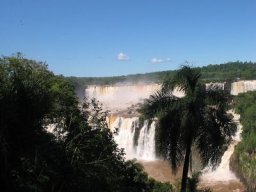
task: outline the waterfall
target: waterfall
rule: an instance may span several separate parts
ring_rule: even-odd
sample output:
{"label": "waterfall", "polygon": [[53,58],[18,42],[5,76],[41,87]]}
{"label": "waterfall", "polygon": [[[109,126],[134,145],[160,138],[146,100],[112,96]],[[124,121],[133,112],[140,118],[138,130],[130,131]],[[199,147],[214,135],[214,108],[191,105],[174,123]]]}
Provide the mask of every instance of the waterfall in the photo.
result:
{"label": "waterfall", "polygon": [[136,104],[143,101],[143,99],[147,98],[153,93],[157,90],[161,88],[160,84],[151,83],[153,84],[144,84],[124,85],[102,86],[88,86],[86,90],[85,91],[85,96],[88,98],[93,98],[93,97],[100,101],[103,105],[104,109],[110,110],[110,111],[114,112],[117,110],[125,110],[132,105]]}
{"label": "waterfall", "polygon": [[[110,86],[88,86],[85,90],[85,95],[87,99],[96,98],[101,103],[103,104],[104,109],[111,110],[109,111],[114,112],[122,110],[127,110],[127,108],[133,105],[135,105],[141,102],[143,102],[143,99],[150,98],[148,97],[161,88],[161,85],[155,83],[147,84],[137,83],[139,84],[125,85],[119,85],[121,84]],[[173,93],[176,96],[180,97],[184,96],[184,93],[176,89],[175,89]]]}
{"label": "waterfall", "polygon": [[256,90],[256,80],[249,80],[245,81],[241,81],[235,82],[231,84],[231,95],[238,95],[240,93],[244,93],[248,91],[252,91]]}
{"label": "waterfall", "polygon": [[[126,155],[126,159],[131,159],[135,158],[141,160],[156,160],[155,147],[155,122],[149,123],[151,122],[146,121],[140,126],[139,119],[136,113],[131,113],[129,107],[136,108],[136,104],[142,101],[161,87],[159,84],[141,84],[126,85],[100,86],[88,86],[85,92],[87,98],[92,98],[94,97],[103,104],[104,109],[110,110],[113,116],[109,118],[109,127],[113,130],[118,128],[118,133],[113,136],[120,149],[123,148]],[[227,151],[224,153],[219,166],[216,170],[212,171],[210,166],[209,168],[204,170],[202,178],[205,182],[220,181],[228,181],[237,179],[234,174],[230,171],[229,166],[230,158],[234,150],[235,145],[240,141],[240,134],[242,129],[239,123],[239,117],[237,114],[233,114],[238,124],[238,131]],[[251,90],[256,90],[256,80],[252,81],[239,81],[231,84],[231,94],[234,95]],[[205,85],[208,87],[214,85],[223,90],[225,83],[211,83]],[[174,90],[174,95],[181,97],[185,94]]]}
{"label": "waterfall", "polygon": [[143,126],[140,132],[138,140],[138,144],[136,153],[137,157],[142,159],[145,160],[155,160],[155,122],[152,122],[149,126],[149,122],[147,121],[145,121]]}
{"label": "waterfall", "polygon": [[141,160],[154,160],[156,159],[155,150],[155,122],[149,123],[149,121],[144,121],[144,123],[142,127],[140,127],[139,123],[139,119],[138,117],[126,118],[122,117],[118,117],[114,122],[110,124],[110,129],[113,130],[117,129],[117,134],[114,135],[114,139],[120,148],[123,148],[126,155],[125,155],[127,159],[131,159],[135,158]]}
{"label": "waterfall", "polygon": [[211,182],[209,183],[216,181],[214,182],[233,181],[231,180],[236,181],[238,180],[234,173],[230,170],[230,165],[229,167],[230,161],[230,159],[234,151],[235,146],[241,141],[241,138],[242,126],[239,122],[240,115],[239,117],[239,115],[234,113],[235,112],[231,112],[234,117],[234,121],[236,122],[237,126],[237,131],[235,135],[232,139],[233,139],[230,145],[223,155],[221,159],[221,163],[220,164],[216,169],[212,171],[212,167],[210,166],[203,170],[203,174],[201,178],[203,182]]}

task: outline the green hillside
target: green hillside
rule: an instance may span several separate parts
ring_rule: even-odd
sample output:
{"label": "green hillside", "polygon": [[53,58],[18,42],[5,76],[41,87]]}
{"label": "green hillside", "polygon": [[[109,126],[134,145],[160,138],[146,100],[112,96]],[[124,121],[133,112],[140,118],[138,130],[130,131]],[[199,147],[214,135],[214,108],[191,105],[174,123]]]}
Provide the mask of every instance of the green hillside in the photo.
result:
{"label": "green hillside", "polygon": [[[223,64],[210,64],[206,66],[202,67],[196,67],[201,70],[203,79],[210,81],[218,81],[233,80],[238,78],[243,79],[256,79],[256,62],[243,62],[238,61],[234,62],[230,62]],[[154,72],[141,74],[135,74],[123,76],[103,77],[67,77],[67,79],[71,81],[75,86],[96,85],[109,85],[117,83],[122,83],[126,82],[131,83],[135,83],[139,81],[148,82],[159,82],[163,80],[167,76],[172,76],[175,72],[175,70],[171,70],[167,71]]]}
{"label": "green hillside", "polygon": [[241,180],[247,187],[249,192],[256,190],[256,146],[256,103],[255,104],[256,96],[256,91],[252,91],[238,95],[234,100],[235,111],[241,115],[240,121],[243,126],[242,140],[237,146],[231,160],[231,168]]}

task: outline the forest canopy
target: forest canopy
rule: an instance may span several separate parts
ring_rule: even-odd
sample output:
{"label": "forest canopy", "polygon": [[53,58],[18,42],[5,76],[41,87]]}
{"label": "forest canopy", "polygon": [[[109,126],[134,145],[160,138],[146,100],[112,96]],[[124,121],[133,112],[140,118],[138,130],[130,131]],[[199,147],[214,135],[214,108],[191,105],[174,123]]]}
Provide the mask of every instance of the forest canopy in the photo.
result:
{"label": "forest canopy", "polygon": [[[202,75],[202,79],[206,81],[233,81],[237,79],[245,80],[252,79],[256,79],[256,62],[246,62],[237,61],[233,62],[230,62],[222,64],[210,64],[206,66],[200,67],[194,67],[201,70]],[[76,87],[80,86],[91,85],[111,85],[116,83],[120,83],[151,82],[161,83],[164,79],[174,75],[176,72],[176,70],[171,70],[165,71],[156,72],[141,74],[136,74],[123,76],[105,77],[67,77],[67,79],[73,83]]]}

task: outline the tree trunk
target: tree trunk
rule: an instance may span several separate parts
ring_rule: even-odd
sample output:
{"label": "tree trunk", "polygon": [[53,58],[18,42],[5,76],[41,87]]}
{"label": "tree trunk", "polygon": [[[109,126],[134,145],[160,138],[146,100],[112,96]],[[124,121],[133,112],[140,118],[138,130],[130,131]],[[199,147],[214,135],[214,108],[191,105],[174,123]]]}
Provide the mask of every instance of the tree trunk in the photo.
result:
{"label": "tree trunk", "polygon": [[184,163],[183,168],[182,181],[181,188],[181,192],[186,192],[187,180],[188,173],[190,160],[191,146],[191,142],[188,142],[187,147],[186,145],[186,150]]}

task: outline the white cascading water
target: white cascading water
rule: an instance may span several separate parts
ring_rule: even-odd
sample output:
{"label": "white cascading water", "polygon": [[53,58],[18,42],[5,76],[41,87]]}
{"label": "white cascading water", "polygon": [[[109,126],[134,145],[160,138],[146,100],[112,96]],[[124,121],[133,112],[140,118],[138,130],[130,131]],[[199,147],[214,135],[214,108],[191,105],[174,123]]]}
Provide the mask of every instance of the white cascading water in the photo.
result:
{"label": "white cascading water", "polygon": [[204,171],[203,169],[203,174],[201,178],[202,180],[202,182],[210,182],[208,183],[216,182],[235,181],[237,181],[238,180],[234,173],[230,170],[230,165],[229,167],[230,161],[230,159],[234,151],[235,146],[241,141],[241,138],[242,126],[239,121],[240,116],[232,111],[233,112],[231,112],[234,117],[234,121],[236,122],[237,126],[237,131],[234,137],[232,142],[225,153],[223,155],[221,159],[221,163],[220,164],[216,169],[212,171],[211,166],[207,167]]}
{"label": "white cascading water", "polygon": [[[147,161],[155,160],[156,157],[155,152],[155,122],[151,122],[150,126],[148,121],[144,121],[144,124],[140,129],[139,124],[139,119],[138,117],[126,118],[122,117],[118,117],[110,126],[111,130],[119,129],[118,130],[118,134],[114,135],[114,138],[119,147],[124,149],[125,155],[127,159],[131,159],[135,158],[141,160],[149,160]],[[136,128],[137,130],[139,135],[135,138],[136,136]],[[134,143],[137,138],[137,145]]]}
{"label": "white cascading water", "polygon": [[85,92],[86,98],[95,98],[101,102],[105,110],[110,110],[111,114],[116,114],[117,117],[113,119],[109,118],[109,126],[111,130],[118,129],[118,134],[114,135],[114,138],[119,147],[124,149],[126,159],[131,159],[135,158],[141,160],[148,160],[148,161],[156,159],[155,150],[155,121],[148,125],[148,121],[145,121],[143,126],[139,127],[139,117],[121,117],[120,112],[125,110],[129,107],[143,101],[143,99],[147,98],[162,86],[158,84],[147,84],[139,83],[137,84],[128,84],[109,86],[88,86]]}
{"label": "white cascading water", "polygon": [[155,122],[152,122],[149,126],[149,122],[147,121],[145,121],[143,127],[141,128],[138,140],[138,145],[136,148],[136,153],[137,157],[142,159],[145,160],[155,160],[156,156],[155,151]]}
{"label": "white cascading water", "polygon": [[238,81],[231,84],[231,95],[238,95],[240,93],[244,93],[248,91],[252,91],[256,90],[256,80],[248,80],[246,81]]}

